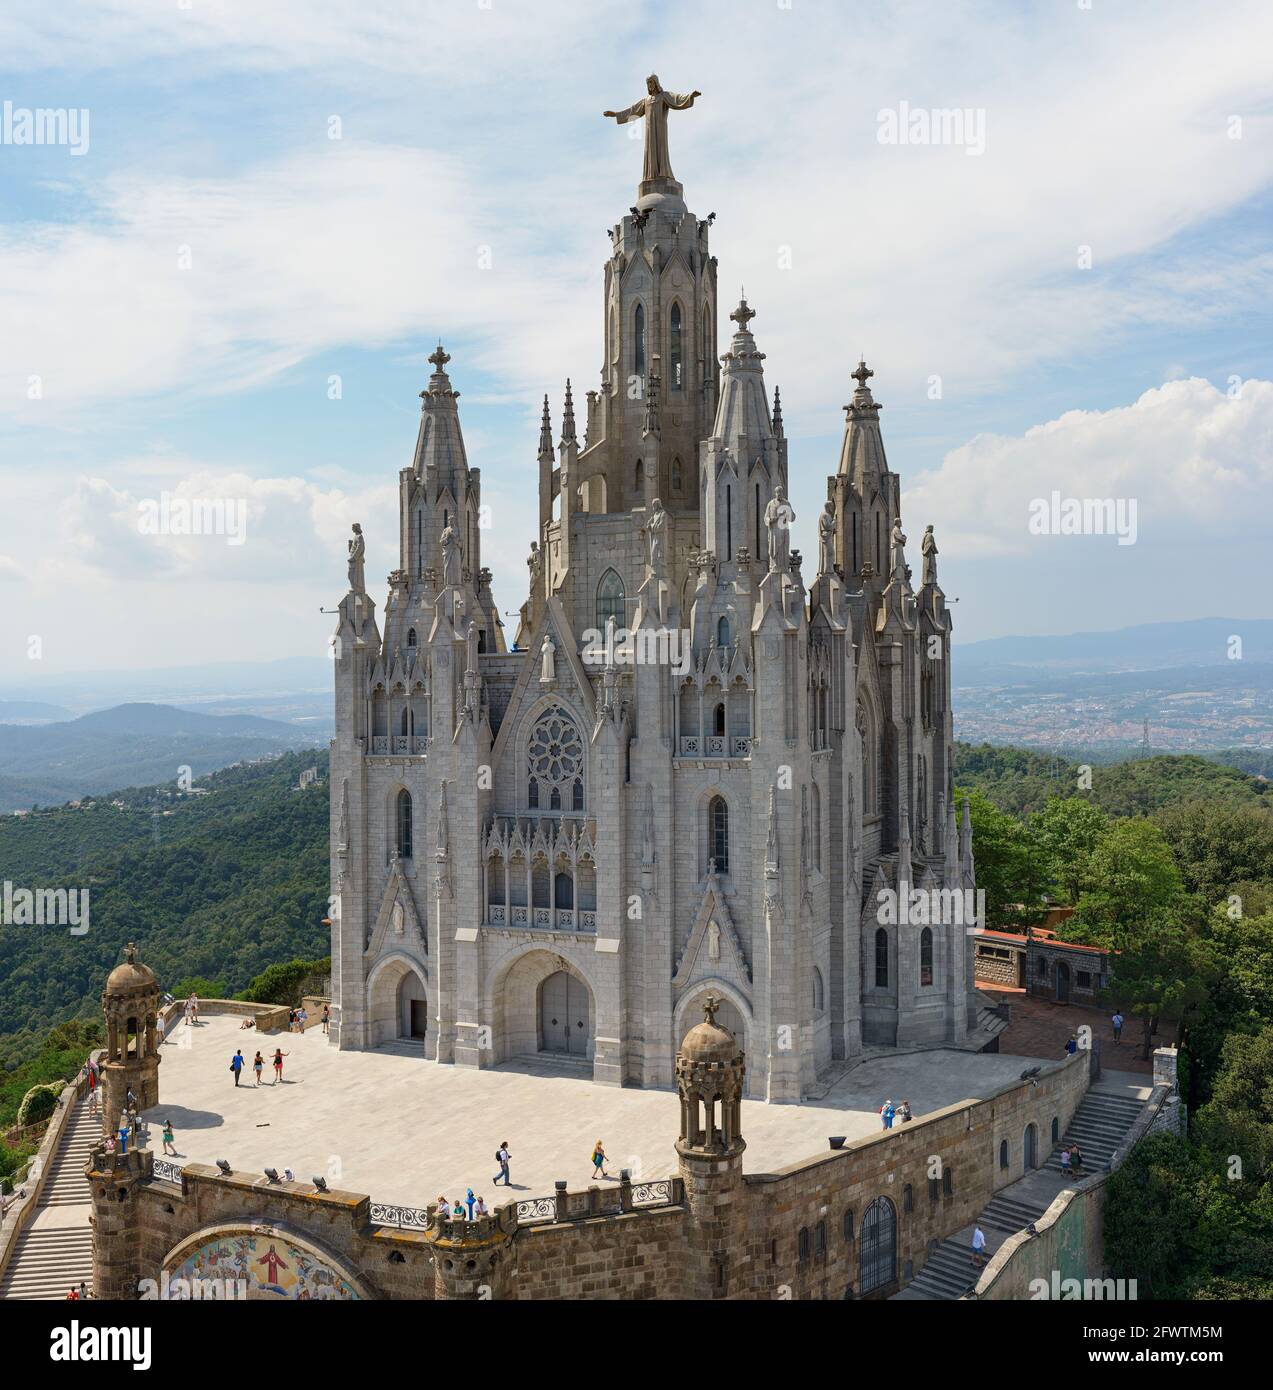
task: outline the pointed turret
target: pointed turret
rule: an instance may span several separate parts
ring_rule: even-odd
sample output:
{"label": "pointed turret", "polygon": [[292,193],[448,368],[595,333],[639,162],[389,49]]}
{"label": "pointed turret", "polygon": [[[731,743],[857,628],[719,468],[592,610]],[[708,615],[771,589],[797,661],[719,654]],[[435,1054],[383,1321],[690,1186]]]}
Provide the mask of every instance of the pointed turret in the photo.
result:
{"label": "pointed turret", "polygon": [[554,452],[552,433],[552,426],[548,395],[545,393],[543,400],[538,457],[542,460],[546,457],[551,462]]}
{"label": "pointed turret", "polygon": [[758,351],[749,323],[757,315],[743,296],[729,318],[737,324],[729,351],[723,356],[719,401],[712,433],[732,449],[743,439],[751,441],[754,451],[758,452],[764,440],[773,438],[774,434],[763,377],[764,353]]}
{"label": "pointed turret", "polygon": [[772,431],[775,437],[780,439],[784,437],[780,390],[775,384],[772,418]]}
{"label": "pointed turret", "polygon": [[910,817],[908,812],[904,811],[901,820],[899,839],[897,865],[897,882],[896,886],[899,902],[899,912],[901,909],[901,901],[910,891],[913,885],[913,870],[911,849]]}
{"label": "pointed turret", "polygon": [[576,430],[571,383],[567,377],[564,404],[561,444],[577,443]]}
{"label": "pointed turret", "polygon": [[972,831],[970,813],[970,798],[965,796],[962,807],[962,816],[959,834],[959,859],[961,871],[967,878],[972,875],[974,866],[973,853]]}

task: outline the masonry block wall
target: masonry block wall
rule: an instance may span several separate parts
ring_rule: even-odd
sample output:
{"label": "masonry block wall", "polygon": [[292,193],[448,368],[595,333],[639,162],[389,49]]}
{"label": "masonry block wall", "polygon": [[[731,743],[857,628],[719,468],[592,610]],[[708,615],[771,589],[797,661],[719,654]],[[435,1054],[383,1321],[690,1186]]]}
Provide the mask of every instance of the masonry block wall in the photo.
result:
{"label": "masonry block wall", "polygon": [[[257,1174],[224,1175],[206,1165],[187,1165],[180,1185],[150,1177],[147,1154],[130,1154],[117,1176],[97,1154],[87,1176],[94,1185],[95,1272],[110,1297],[132,1297],[138,1278],[159,1279],[171,1252],[194,1235],[215,1228],[272,1226],[310,1241],[353,1275],[371,1297],[396,1299],[837,1298],[860,1291],[859,1238],[863,1213],[880,1196],[893,1203],[897,1218],[897,1279],[869,1292],[884,1297],[922,1269],[931,1245],[970,1223],[1002,1183],[1020,1175],[1020,1139],[1028,1123],[1038,1126],[1040,1160],[1055,1116],[1062,1132],[1088,1085],[1088,1059],[1081,1053],[1029,1082],[1015,1082],[987,1099],[957,1105],[770,1174],[741,1175],[728,1163],[715,1173],[701,1158],[680,1160],[685,1199],[663,1207],[594,1216],[595,1202],[566,1202],[564,1209],[580,1217],[548,1224],[517,1226],[514,1207],[503,1209],[495,1234],[480,1233],[470,1251],[454,1230],[407,1231],[375,1224],[368,1196],[342,1192],[316,1193],[307,1183],[270,1183]],[[998,1166],[1002,1139],[1019,1147],[1006,1175]]]}

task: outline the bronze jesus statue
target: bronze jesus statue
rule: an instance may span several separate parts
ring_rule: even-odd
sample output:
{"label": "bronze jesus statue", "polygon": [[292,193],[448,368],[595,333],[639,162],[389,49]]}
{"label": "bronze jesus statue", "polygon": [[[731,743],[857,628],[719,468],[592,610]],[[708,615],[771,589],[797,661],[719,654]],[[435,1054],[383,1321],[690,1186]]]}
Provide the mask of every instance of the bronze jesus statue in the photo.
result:
{"label": "bronze jesus statue", "polygon": [[602,116],[615,119],[621,124],[641,117],[645,118],[645,136],[643,182],[648,183],[660,180],[674,180],[668,152],[667,115],[668,109],[687,110],[702,93],[696,90],[687,95],[672,93],[662,88],[656,75],[647,77],[647,96],[622,111],[606,110]]}

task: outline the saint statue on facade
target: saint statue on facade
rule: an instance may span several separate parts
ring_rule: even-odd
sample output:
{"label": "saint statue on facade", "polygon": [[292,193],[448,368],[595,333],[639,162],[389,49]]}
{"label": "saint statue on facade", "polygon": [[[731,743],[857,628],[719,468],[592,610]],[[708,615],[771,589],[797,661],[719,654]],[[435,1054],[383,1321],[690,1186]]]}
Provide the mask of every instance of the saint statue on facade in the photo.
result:
{"label": "saint statue on facade", "polygon": [[348,544],[348,580],[351,591],[356,594],[365,594],[365,576],[364,572],[365,542],[360,524],[354,523],[352,527],[353,534]]}
{"label": "saint statue on facade", "polygon": [[789,567],[790,544],[790,523],[795,520],[795,513],[786,499],[782,484],[777,484],[773,496],[765,509],[764,518],[768,534],[769,572],[785,572]]}

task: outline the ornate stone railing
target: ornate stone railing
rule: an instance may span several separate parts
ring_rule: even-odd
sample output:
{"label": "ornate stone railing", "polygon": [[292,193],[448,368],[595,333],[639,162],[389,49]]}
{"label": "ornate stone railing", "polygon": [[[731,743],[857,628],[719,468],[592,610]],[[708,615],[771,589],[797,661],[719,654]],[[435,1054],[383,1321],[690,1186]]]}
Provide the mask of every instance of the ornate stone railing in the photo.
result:
{"label": "ornate stone railing", "polygon": [[372,755],[382,755],[417,756],[427,753],[429,739],[413,736],[372,736],[370,740],[370,751]]}
{"label": "ornate stone railing", "polygon": [[647,1206],[670,1204],[676,1200],[674,1196],[674,1180],[669,1178],[650,1182],[637,1183],[632,1186],[632,1202],[634,1206]]}
{"label": "ornate stone railing", "polygon": [[711,735],[704,738],[693,736],[685,736],[678,739],[679,757],[736,758],[745,758],[750,756],[751,742],[750,736],[731,736]]}
{"label": "ornate stone railing", "polygon": [[569,1192],[565,1181],[557,1181],[555,1195],[539,1197],[511,1204],[518,1226],[559,1224],[609,1215],[619,1215],[636,1210],[653,1210],[660,1207],[680,1205],[685,1200],[682,1179],[675,1177],[633,1184],[626,1170],[622,1170],[618,1187],[604,1188],[594,1185],[583,1191]]}
{"label": "ornate stone railing", "polygon": [[518,1225],[525,1225],[555,1221],[557,1217],[557,1203],[555,1197],[547,1196],[516,1202],[515,1208]]}
{"label": "ornate stone railing", "polygon": [[535,929],[586,932],[595,932],[597,928],[597,914],[595,909],[567,909],[531,908],[514,905],[509,909],[502,904],[491,904],[487,906],[486,925],[494,927],[531,927]]}
{"label": "ornate stone railing", "polygon": [[374,1203],[370,1203],[370,1219],[372,1224],[410,1230],[427,1230],[430,1226],[430,1218],[429,1209],[418,1209]]}
{"label": "ornate stone railing", "polygon": [[152,1159],[151,1173],[153,1178],[172,1183],[178,1186],[182,1185],[182,1165],[159,1159]]}

